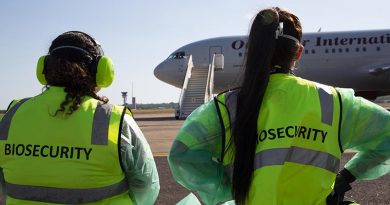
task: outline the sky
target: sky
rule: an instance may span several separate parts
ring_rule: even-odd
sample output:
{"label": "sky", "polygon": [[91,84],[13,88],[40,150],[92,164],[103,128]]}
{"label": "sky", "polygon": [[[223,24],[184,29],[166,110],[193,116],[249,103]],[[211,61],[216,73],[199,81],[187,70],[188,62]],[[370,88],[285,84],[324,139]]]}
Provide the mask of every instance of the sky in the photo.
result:
{"label": "sky", "polygon": [[260,10],[272,6],[277,6],[290,10],[300,18],[303,28],[303,32],[317,32],[321,27],[321,32],[332,31],[364,30],[375,29],[388,29],[390,0],[361,1],[347,0],[342,1],[336,0],[317,1],[313,0],[279,0],[275,1],[267,0],[242,0],[238,1],[228,0],[141,0],[116,0],[112,1],[102,0],[36,0],[32,1],[18,0],[0,0],[0,110],[6,109],[10,101],[40,94],[43,87],[36,78],[36,64],[40,56],[47,54],[51,41],[63,32],[74,30],[79,30],[87,33],[94,37],[102,46],[106,55],[113,60],[115,68],[115,80],[111,86],[102,90],[97,94],[107,96],[111,103],[119,104],[123,102],[120,92],[125,91],[137,98],[137,103],[154,103],[177,102],[180,94],[180,89],[158,80],[153,74],[154,68],[178,48],[192,42],[208,38],[235,35],[244,35],[248,34],[251,18]]}

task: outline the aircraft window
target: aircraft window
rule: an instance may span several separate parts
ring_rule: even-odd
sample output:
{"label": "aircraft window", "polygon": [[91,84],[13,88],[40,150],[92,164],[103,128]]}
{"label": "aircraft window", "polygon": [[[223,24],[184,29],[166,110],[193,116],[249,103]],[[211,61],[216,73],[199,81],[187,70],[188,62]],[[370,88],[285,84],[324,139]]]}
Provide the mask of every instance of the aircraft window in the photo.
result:
{"label": "aircraft window", "polygon": [[362,49],[365,53],[366,51],[366,47],[363,47]]}
{"label": "aircraft window", "polygon": [[332,50],[332,53],[335,53],[336,51],[334,47]]}
{"label": "aircraft window", "polygon": [[328,53],[330,51],[327,49],[325,49],[325,53]]}
{"label": "aircraft window", "polygon": [[311,51],[312,54],[315,54],[315,50],[313,48]]}
{"label": "aircraft window", "polygon": [[356,52],[359,52],[361,50],[358,48],[356,48]]}
{"label": "aircraft window", "polygon": [[349,52],[349,48],[346,48],[345,51],[348,52]]}
{"label": "aircraft window", "polygon": [[184,58],[185,54],[185,52],[177,52],[172,54],[167,58],[170,59],[180,59]]}
{"label": "aircraft window", "polygon": [[305,50],[305,54],[308,54],[310,52],[307,50]]}
{"label": "aircraft window", "polygon": [[376,50],[379,51],[382,49],[378,46],[377,48],[376,46]]}
{"label": "aircraft window", "polygon": [[339,48],[339,51],[340,53],[344,51],[343,50],[342,48]]}

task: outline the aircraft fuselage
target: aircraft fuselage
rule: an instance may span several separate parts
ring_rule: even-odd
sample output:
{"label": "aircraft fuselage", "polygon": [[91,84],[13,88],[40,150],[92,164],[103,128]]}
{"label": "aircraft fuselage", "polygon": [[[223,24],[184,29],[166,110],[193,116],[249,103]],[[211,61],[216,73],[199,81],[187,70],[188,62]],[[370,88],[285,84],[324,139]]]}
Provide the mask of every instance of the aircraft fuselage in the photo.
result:
{"label": "aircraft fuselage", "polygon": [[[363,93],[379,95],[386,95],[390,94],[390,72],[384,68],[390,67],[390,30],[376,30],[374,31],[332,32],[327,32],[309,33],[304,35],[302,43],[304,46],[303,54],[297,65],[296,75],[314,81],[339,87],[347,87],[355,89],[355,91]],[[154,73],[157,78],[178,88],[182,87],[186,71],[186,58],[191,55],[195,67],[209,66],[212,60],[213,54],[220,53],[224,55],[224,69],[215,71],[214,84],[214,91],[216,93],[239,86],[242,78],[247,41],[247,36],[232,36],[213,38],[199,41],[183,46],[172,53],[169,58],[164,61],[156,67]]]}

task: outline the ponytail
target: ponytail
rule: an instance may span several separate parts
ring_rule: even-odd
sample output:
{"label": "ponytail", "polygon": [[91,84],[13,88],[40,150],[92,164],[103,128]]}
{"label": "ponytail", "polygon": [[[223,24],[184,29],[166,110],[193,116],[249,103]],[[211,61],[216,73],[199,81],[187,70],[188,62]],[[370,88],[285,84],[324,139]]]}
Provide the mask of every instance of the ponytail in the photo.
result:
{"label": "ponytail", "polygon": [[256,147],[257,129],[257,123],[260,109],[270,76],[270,68],[276,45],[275,33],[279,25],[279,17],[278,12],[274,9],[267,9],[258,13],[253,22],[250,32],[248,42],[248,50],[245,68],[244,80],[237,98],[237,105],[236,118],[233,127],[233,141],[235,154],[234,157],[234,166],[232,184],[232,193],[237,205],[245,204],[248,195],[254,169],[254,159]]}

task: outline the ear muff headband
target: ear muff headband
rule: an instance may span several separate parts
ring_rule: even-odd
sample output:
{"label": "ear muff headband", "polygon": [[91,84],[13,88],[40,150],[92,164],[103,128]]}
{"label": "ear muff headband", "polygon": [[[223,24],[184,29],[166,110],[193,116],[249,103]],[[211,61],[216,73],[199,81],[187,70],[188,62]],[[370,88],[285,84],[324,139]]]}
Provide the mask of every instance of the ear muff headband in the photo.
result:
{"label": "ear muff headband", "polygon": [[92,58],[93,58],[93,55],[84,49],[83,49],[79,47],[74,46],[70,46],[64,45],[66,46],[60,46],[55,48],[50,51],[50,54],[57,50],[67,48],[75,49],[82,52],[88,56]]}

